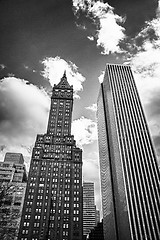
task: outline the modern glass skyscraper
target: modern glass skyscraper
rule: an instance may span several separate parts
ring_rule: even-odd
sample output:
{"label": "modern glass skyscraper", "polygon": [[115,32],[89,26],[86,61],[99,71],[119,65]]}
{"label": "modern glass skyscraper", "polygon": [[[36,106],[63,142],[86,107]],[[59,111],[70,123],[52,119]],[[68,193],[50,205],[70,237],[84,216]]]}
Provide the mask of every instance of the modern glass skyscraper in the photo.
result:
{"label": "modern glass skyscraper", "polygon": [[58,85],[54,85],[51,100],[51,105],[49,117],[47,133],[43,135],[38,135],[33,150],[27,186],[19,235],[18,239],[21,240],[53,240],[81,240],[83,235],[82,222],[83,217],[82,206],[82,150],[76,147],[76,143],[72,134],[71,136],[71,124],[73,101],[73,87],[68,84],[65,73]]}
{"label": "modern glass skyscraper", "polygon": [[101,178],[102,198],[103,211],[104,231],[105,240],[155,240],[160,239],[160,175],[153,145],[142,106],[135,83],[130,66],[107,64],[103,83],[101,85],[98,100],[98,110],[97,114],[98,122],[99,149]]}

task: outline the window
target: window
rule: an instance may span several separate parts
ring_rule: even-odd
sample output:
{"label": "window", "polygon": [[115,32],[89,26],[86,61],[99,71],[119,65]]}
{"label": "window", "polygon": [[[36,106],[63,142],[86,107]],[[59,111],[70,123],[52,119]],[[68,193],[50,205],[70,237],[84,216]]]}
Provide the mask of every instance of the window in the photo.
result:
{"label": "window", "polygon": [[69,197],[65,197],[65,201],[69,201]]}
{"label": "window", "polygon": [[41,212],[41,209],[38,209],[37,207],[36,212]]}
{"label": "window", "polygon": [[38,192],[39,193],[43,193],[43,189],[39,189]]}
{"label": "window", "polygon": [[37,206],[42,206],[42,202],[37,202]]}
{"label": "window", "polygon": [[33,195],[28,195],[28,199],[33,199]]}
{"label": "window", "polygon": [[38,199],[43,199],[41,198],[43,197],[38,195]]}
{"label": "window", "polygon": [[73,217],[73,221],[79,221],[79,217]]}
{"label": "window", "polygon": [[30,188],[29,191],[30,194],[32,192],[33,194],[34,191],[35,190]]}
{"label": "window", "polygon": [[35,183],[30,183],[30,186],[35,186]]}
{"label": "window", "polygon": [[39,187],[44,187],[44,184],[39,184]]}
{"label": "window", "polygon": [[34,227],[39,227],[40,223],[34,223]]}
{"label": "window", "polygon": [[44,181],[44,178],[40,178],[40,181]]}
{"label": "window", "polygon": [[74,203],[74,208],[78,207],[77,208],[80,206],[79,205],[77,202],[75,205]]}
{"label": "window", "polygon": [[74,210],[74,214],[79,214],[79,210]]}
{"label": "window", "polygon": [[24,222],[24,226],[29,226],[29,222]]}

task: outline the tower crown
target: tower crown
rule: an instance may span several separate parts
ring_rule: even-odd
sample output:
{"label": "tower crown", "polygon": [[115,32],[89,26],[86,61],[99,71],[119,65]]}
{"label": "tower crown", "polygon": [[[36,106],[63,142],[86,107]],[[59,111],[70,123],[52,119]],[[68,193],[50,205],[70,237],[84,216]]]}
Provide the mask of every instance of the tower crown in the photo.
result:
{"label": "tower crown", "polygon": [[66,74],[66,70],[65,69],[63,76],[60,81],[57,85],[54,85],[54,87],[62,89],[72,89],[73,87],[71,84],[70,86],[67,80]]}
{"label": "tower crown", "polygon": [[47,133],[50,134],[58,136],[62,136],[71,135],[71,120],[72,116],[73,96],[73,86],[70,86],[67,80],[66,74],[66,70],[63,76],[60,81],[57,85],[54,85],[51,100],[51,106],[50,111],[48,124]]}

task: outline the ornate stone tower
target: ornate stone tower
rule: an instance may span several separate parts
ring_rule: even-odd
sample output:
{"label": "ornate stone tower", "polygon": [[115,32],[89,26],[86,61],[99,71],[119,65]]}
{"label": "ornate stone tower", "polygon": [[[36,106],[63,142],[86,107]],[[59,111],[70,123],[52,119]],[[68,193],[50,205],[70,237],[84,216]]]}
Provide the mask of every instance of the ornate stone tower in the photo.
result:
{"label": "ornate stone tower", "polygon": [[76,143],[72,134],[71,136],[71,125],[73,101],[73,88],[67,81],[66,74],[65,72],[58,85],[54,85],[51,100],[51,105],[48,124],[47,133],[43,135],[38,135],[33,150],[25,198],[18,240],[41,240],[49,239],[64,240],[81,240],[83,235],[82,224],[82,218],[83,214],[82,209],[82,150],[76,147]]}

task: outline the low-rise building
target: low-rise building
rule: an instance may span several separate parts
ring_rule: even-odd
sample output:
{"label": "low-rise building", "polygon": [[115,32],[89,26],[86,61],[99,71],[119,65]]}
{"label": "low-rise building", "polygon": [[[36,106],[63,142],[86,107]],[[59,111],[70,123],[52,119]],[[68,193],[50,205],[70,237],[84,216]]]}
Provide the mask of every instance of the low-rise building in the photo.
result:
{"label": "low-rise building", "polygon": [[5,157],[4,162],[0,162],[0,239],[3,240],[7,239],[8,240],[13,239],[11,240],[16,240],[17,238],[19,227],[21,216],[25,193],[27,177],[26,170],[24,163],[23,155],[21,154],[11,153],[11,159],[10,157],[10,153],[7,153]]}

